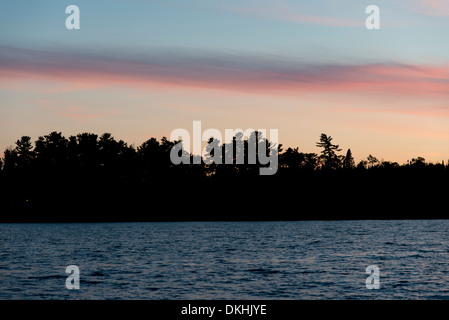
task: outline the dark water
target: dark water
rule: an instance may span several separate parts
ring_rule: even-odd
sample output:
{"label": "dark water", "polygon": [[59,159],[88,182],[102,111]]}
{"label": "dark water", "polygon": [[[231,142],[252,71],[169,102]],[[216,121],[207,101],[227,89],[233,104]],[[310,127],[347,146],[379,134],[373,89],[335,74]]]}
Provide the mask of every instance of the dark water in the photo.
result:
{"label": "dark water", "polygon": [[[422,221],[247,222],[122,223],[62,224],[0,224],[0,299],[444,299],[449,298],[449,221]],[[64,269],[69,265],[77,265],[80,270],[80,290],[68,290],[65,285],[67,276]],[[380,289],[367,290],[365,283],[368,276],[365,272],[367,265],[377,265],[380,269]]]}

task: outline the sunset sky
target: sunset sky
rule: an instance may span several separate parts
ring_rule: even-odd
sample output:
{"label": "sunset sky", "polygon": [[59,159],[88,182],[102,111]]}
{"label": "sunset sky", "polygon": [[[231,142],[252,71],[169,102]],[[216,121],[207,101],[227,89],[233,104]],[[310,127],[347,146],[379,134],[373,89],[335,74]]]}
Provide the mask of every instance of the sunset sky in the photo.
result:
{"label": "sunset sky", "polygon": [[[101,133],[110,132],[116,138],[138,145],[151,137],[169,136],[176,127],[192,130],[192,121],[201,120],[203,128],[279,129],[279,142],[286,146],[299,147],[302,152],[320,152],[315,145],[321,133],[331,135],[344,152],[350,147],[357,162],[371,154],[381,159],[402,163],[419,155],[432,162],[449,161],[449,0],[326,0],[304,1],[269,0],[110,0],[106,1],[0,0],[0,153],[23,135],[31,136],[33,140],[52,131],[62,132],[66,137],[83,132]],[[81,27],[78,31],[65,29],[66,7],[72,4],[79,6],[81,14]],[[381,11],[381,30],[366,30],[366,6],[376,4]]]}

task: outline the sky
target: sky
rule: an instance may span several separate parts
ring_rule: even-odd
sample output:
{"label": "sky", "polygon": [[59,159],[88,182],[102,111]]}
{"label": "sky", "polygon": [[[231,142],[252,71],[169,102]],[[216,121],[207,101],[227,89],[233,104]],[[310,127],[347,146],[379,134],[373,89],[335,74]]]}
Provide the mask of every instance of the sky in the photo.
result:
{"label": "sky", "polygon": [[[66,0],[0,0],[0,153],[23,135],[31,136],[34,140],[53,131],[61,132],[67,137],[84,131],[99,134],[110,132],[116,138],[137,146],[151,137],[169,137],[172,130],[182,127],[192,132],[193,121],[202,121],[202,129],[278,129],[280,143],[287,147],[298,147],[303,152],[320,152],[316,145],[321,133],[327,133],[345,151],[350,148],[357,162],[371,154],[379,159],[401,162],[420,156],[431,162],[449,161],[449,0],[312,0],[110,0],[106,1]],[[369,30],[365,27],[366,9],[371,4],[380,8],[380,30]],[[66,28],[66,8],[76,4],[80,10],[80,30]]]}

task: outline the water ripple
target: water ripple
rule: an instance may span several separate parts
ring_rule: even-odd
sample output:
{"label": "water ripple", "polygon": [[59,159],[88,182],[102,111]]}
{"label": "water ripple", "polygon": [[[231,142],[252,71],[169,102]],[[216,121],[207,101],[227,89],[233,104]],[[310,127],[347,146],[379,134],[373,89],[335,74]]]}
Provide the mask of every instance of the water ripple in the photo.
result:
{"label": "water ripple", "polygon": [[[2,249],[0,256],[0,299],[261,299],[449,299],[449,221],[349,221],[265,222],[194,222],[172,223],[102,223],[80,224],[0,224],[0,242]],[[66,266],[75,264],[80,268],[80,290],[66,290],[65,283],[68,276],[65,272]],[[380,290],[368,290],[365,285],[367,275],[365,271],[368,265],[377,265],[380,270]]]}

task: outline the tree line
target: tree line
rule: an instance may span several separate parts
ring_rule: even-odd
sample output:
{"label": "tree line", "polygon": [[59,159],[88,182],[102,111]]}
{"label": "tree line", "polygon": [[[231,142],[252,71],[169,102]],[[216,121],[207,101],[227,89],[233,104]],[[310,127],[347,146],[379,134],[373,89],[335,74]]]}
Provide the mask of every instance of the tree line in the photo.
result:
{"label": "tree line", "polygon": [[[253,138],[260,139],[260,133],[254,132],[240,145],[237,138],[228,144],[222,144],[218,141],[210,140],[207,157],[215,157],[217,150],[222,149],[221,156],[225,157],[225,150],[233,149],[232,158],[219,165],[214,163],[188,164],[173,164],[170,158],[170,152],[179,141],[151,138],[136,147],[121,140],[117,140],[109,133],[102,134],[84,133],[66,138],[59,132],[52,132],[33,141],[28,135],[17,140],[13,146],[6,149],[0,163],[0,193],[3,208],[0,220],[11,221],[97,220],[102,221],[129,219],[133,220],[252,219],[281,219],[381,218],[434,216],[446,195],[446,187],[449,169],[444,163],[427,163],[423,157],[413,158],[405,164],[388,161],[380,161],[372,155],[356,163],[349,148],[341,155],[342,149],[333,142],[333,138],[323,133],[315,145],[321,149],[320,154],[301,152],[298,147],[284,150],[282,145],[276,145],[267,140],[266,148],[256,152],[278,152],[278,170],[275,175],[260,177],[258,169],[264,165],[257,163],[248,164],[249,141]],[[227,213],[215,213],[206,209],[196,209],[195,200],[214,207],[216,211],[225,210]],[[298,211],[282,209],[282,202],[298,206]],[[238,157],[243,157],[246,161],[242,165]]]}
{"label": "tree line", "polygon": [[[159,141],[155,138],[151,138],[136,147],[121,140],[117,141],[110,133],[105,133],[100,136],[90,133],[83,133],[67,138],[63,136],[61,132],[52,132],[47,135],[41,136],[33,143],[31,137],[24,136],[17,140],[14,145],[5,149],[3,158],[0,158],[0,172],[4,175],[14,175],[22,171],[43,170],[51,171],[64,169],[71,170],[82,170],[121,175],[130,174],[134,171],[143,179],[149,176],[156,176],[168,170],[175,170],[176,166],[170,160],[170,151],[180,141],[170,141],[164,137]],[[443,169],[447,168],[443,161],[439,163],[429,163],[422,157],[413,158],[405,164],[389,161],[380,161],[371,154],[365,159],[360,160],[357,165],[349,148],[344,155],[336,153],[343,150],[332,142],[333,138],[323,133],[315,145],[322,149],[320,154],[299,152],[299,147],[294,148],[290,147],[284,150],[282,144],[276,146],[267,140],[267,153],[271,152],[275,146],[279,155],[279,166],[281,170],[292,170],[300,169],[312,171],[333,169],[338,170],[342,169],[347,170],[352,169],[367,170],[377,168],[394,168],[405,167],[418,168],[431,167]],[[247,165],[243,170],[238,170],[241,165],[236,162],[240,154],[245,158],[244,163],[248,163],[248,141],[258,132],[254,132],[248,139],[243,141],[243,147],[240,151],[235,140],[229,144],[220,144],[219,140],[209,139],[206,159],[213,157],[218,147],[223,149],[219,157],[225,157],[226,149],[234,148],[232,163],[225,166],[226,175],[232,169],[241,174],[246,173],[253,166]],[[217,175],[221,173],[218,165],[201,163],[202,170],[192,170],[208,176]],[[188,171],[190,166],[181,164],[177,174]],[[197,157],[191,154],[191,158]]]}

